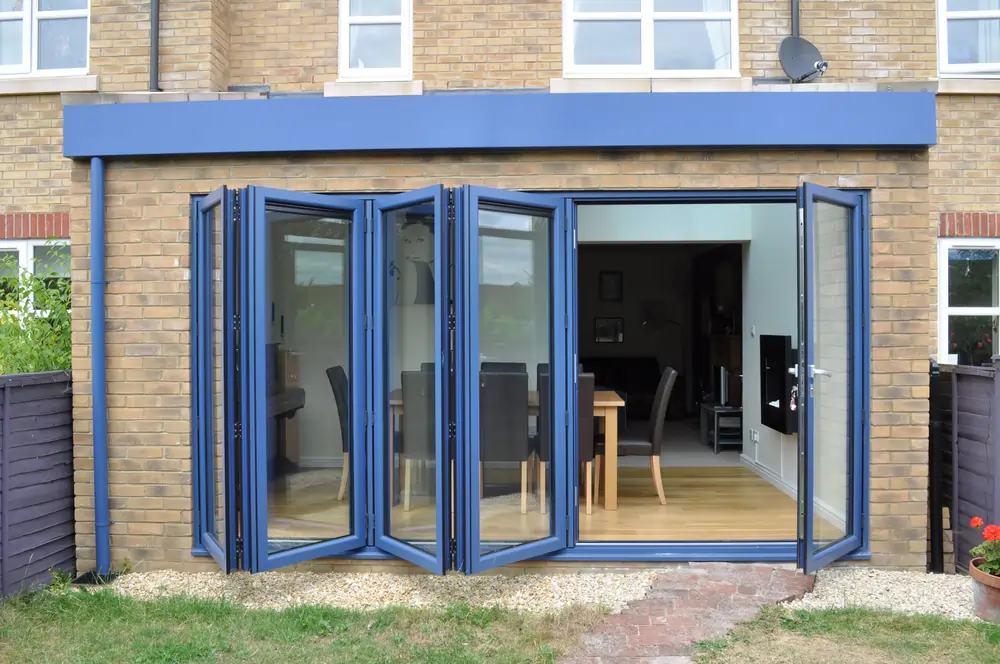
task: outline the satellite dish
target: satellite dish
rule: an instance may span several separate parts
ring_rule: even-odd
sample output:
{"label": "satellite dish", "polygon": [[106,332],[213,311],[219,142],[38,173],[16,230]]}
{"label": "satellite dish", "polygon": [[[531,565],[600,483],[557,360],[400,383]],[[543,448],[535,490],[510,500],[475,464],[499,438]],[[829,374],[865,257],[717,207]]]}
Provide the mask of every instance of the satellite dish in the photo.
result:
{"label": "satellite dish", "polygon": [[828,64],[823,58],[818,48],[804,38],[791,36],[785,38],[782,42],[779,49],[779,60],[786,75],[795,83],[809,82],[823,75],[828,68]]}

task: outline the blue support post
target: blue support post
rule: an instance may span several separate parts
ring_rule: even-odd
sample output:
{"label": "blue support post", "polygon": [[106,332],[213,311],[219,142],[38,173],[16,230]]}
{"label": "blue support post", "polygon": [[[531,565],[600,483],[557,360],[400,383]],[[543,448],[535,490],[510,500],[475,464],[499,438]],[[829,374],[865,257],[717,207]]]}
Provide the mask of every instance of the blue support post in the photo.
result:
{"label": "blue support post", "polygon": [[110,546],[110,518],[108,476],[107,403],[105,316],[105,164],[103,158],[95,157],[91,160],[91,262],[90,266],[91,286],[91,328],[93,443],[93,470],[97,575],[106,577],[111,571]]}

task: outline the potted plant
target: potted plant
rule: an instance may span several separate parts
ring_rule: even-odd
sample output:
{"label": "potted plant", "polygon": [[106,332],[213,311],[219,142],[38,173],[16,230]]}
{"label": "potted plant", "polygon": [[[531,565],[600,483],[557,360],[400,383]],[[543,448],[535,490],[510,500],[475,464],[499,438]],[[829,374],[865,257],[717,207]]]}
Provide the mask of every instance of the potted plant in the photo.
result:
{"label": "potted plant", "polygon": [[975,610],[977,616],[984,620],[1000,624],[1000,526],[992,524],[986,525],[983,519],[977,516],[972,518],[970,525],[974,528],[982,530],[983,542],[971,549],[970,553],[974,556],[969,565],[969,573],[973,580],[973,590]]}

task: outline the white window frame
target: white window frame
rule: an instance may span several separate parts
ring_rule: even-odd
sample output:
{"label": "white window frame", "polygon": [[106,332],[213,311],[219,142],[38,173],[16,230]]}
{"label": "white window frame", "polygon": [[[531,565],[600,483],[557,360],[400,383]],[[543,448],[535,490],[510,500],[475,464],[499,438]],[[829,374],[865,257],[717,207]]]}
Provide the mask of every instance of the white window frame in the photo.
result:
{"label": "white window frame", "polygon": [[[413,0],[400,0],[401,15],[381,16],[350,16],[350,0],[340,0],[339,5],[338,44],[338,80],[354,82],[394,82],[411,81],[413,77]],[[350,27],[357,25],[378,25],[381,24],[393,25],[401,24],[401,60],[399,68],[373,68],[359,69],[350,67]]]}
{"label": "white window frame", "polygon": [[[738,0],[730,0],[730,12],[654,12],[654,0],[641,0],[640,13],[630,12],[574,12],[574,0],[563,0],[563,78],[731,78],[740,76],[739,45]],[[726,20],[730,22],[731,67],[727,69],[673,70],[655,70],[654,65],[654,23],[658,20]],[[642,63],[638,65],[576,65],[574,61],[575,39],[574,23],[578,21],[595,20],[637,20],[641,22]]]}
{"label": "white window frame", "polygon": [[944,76],[958,78],[1000,78],[1000,62],[992,63],[960,64],[953,65],[948,62],[948,21],[963,19],[1000,19],[1000,11],[948,11],[947,6],[948,0],[938,0],[937,18],[939,73]]}
{"label": "white window frame", "polygon": [[[0,240],[0,253],[8,253],[12,250],[18,252],[18,269],[21,271],[27,271],[34,274],[34,260],[36,248],[57,245],[69,247],[69,239],[60,238],[44,240],[39,239],[17,240]],[[37,311],[39,315],[47,315],[48,311]]]}
{"label": "white window frame", "polygon": [[[957,364],[957,355],[950,352],[949,343],[949,317],[954,315],[973,316],[1000,316],[1000,305],[993,307],[953,307],[949,305],[949,250],[957,248],[982,249],[995,249],[1000,251],[1000,238],[940,238],[938,249],[938,361],[947,364]],[[1000,289],[1000,275],[994,287]]]}
{"label": "white window frame", "polygon": [[[90,19],[90,1],[84,9],[54,11],[40,11],[38,7],[39,0],[25,0],[21,12],[0,12],[0,21],[9,19],[22,20],[22,62],[18,65],[0,66],[0,78],[17,77],[53,77],[85,74],[89,71],[90,39],[91,32]],[[43,20],[63,18],[87,18],[86,59],[85,67],[80,68],[58,69],[39,69],[37,65],[39,24]]]}

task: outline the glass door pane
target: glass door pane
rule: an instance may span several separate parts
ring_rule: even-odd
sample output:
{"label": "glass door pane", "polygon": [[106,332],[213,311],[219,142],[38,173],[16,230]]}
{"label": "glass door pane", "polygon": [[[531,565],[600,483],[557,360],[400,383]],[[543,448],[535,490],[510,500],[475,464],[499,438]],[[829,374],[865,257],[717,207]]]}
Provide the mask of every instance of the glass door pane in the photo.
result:
{"label": "glass door pane", "polygon": [[251,263],[247,267],[252,290],[245,324],[250,325],[252,429],[247,434],[247,450],[252,460],[253,557],[250,571],[260,571],[319,557],[334,555],[364,545],[365,485],[365,432],[364,299],[361,272],[364,236],[363,202],[357,200],[252,187],[248,188]]}
{"label": "glass door pane", "polygon": [[207,428],[197,427],[197,435],[203,437],[198,443],[199,457],[196,461],[205,470],[197,474],[203,484],[199,488],[204,498],[202,503],[206,512],[200,520],[202,546],[227,573],[237,567],[236,552],[237,523],[236,474],[238,466],[235,432],[237,418],[234,365],[235,349],[235,274],[233,261],[239,221],[234,218],[234,194],[224,187],[213,192],[200,202],[193,246],[198,273],[206,276],[200,280],[192,326],[208,343],[200,344],[193,360],[194,379],[199,382],[199,401],[194,404],[196,420],[212,423]]}
{"label": "glass door pane", "polygon": [[860,274],[856,254],[860,239],[861,210],[859,196],[806,184],[804,189],[803,266],[805,301],[805,365],[801,378],[805,395],[805,414],[803,468],[800,474],[801,536],[803,540],[804,567],[808,573],[860,547],[860,526],[857,522],[860,505],[861,416],[855,408],[862,347],[855,324],[863,311],[859,305]]}
{"label": "glass door pane", "polygon": [[468,187],[465,194],[469,230],[465,238],[466,297],[464,310],[468,416],[465,420],[466,476],[470,571],[475,572],[539,555],[565,546],[567,432],[564,419],[567,406],[565,303],[565,231],[561,198]]}
{"label": "glass door pane", "polygon": [[447,202],[444,187],[436,186],[376,201],[375,248],[375,385],[375,543],[377,547],[436,573],[444,573],[448,563],[451,517],[450,484],[451,468],[447,432],[449,367],[447,329],[449,307]]}

